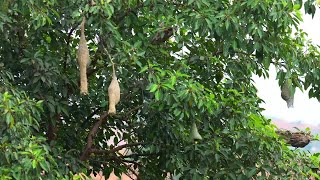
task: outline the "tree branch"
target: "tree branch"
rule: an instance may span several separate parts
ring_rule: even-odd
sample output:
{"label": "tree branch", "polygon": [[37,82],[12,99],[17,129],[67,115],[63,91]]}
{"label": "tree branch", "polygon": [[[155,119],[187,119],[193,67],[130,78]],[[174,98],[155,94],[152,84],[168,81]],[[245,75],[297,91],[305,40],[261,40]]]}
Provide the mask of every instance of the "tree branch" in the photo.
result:
{"label": "tree branch", "polygon": [[151,156],[160,155],[160,153],[144,153],[146,154],[139,153],[141,154],[137,153],[136,154],[132,154],[124,156],[120,156],[123,158],[130,158],[134,157],[147,156]]}
{"label": "tree branch", "polygon": [[[93,149],[92,147],[94,138],[103,122],[108,117],[108,113],[106,112],[105,112],[94,125],[90,131],[87,140],[87,144],[80,158],[80,160],[87,160],[89,157],[91,153],[99,154],[103,154],[107,153],[107,154],[115,152],[127,147],[129,147],[141,145],[146,144],[147,143],[141,143],[141,142],[126,144],[122,145],[110,150],[105,150]],[[127,116],[131,113],[139,109],[144,105],[140,105],[138,106],[137,106],[121,116]],[[93,116],[96,112],[100,110],[100,108],[98,108],[92,113],[88,117],[88,118]],[[84,125],[85,123],[88,119],[83,123]]]}
{"label": "tree branch", "polygon": [[122,149],[127,147],[131,147],[141,145],[143,145],[147,143],[136,142],[138,143],[133,143],[121,145],[114,148],[110,150],[106,150],[92,149],[91,148],[90,153],[101,154],[110,154],[118,151]]}
{"label": "tree branch", "polygon": [[81,161],[87,160],[90,154],[91,146],[92,148],[94,138],[97,133],[97,130],[98,132],[100,126],[102,125],[103,121],[107,119],[108,115],[108,114],[109,113],[105,112],[95,124],[92,128],[90,132],[89,133],[87,140],[87,144],[80,158]]}
{"label": "tree branch", "polygon": [[[120,160],[123,165],[126,166],[129,171],[136,176],[137,179],[140,179],[138,175],[135,171],[135,170],[130,167],[130,165],[129,165],[124,162]],[[128,176],[132,179],[134,179],[130,177],[132,176]]]}
{"label": "tree branch", "polygon": [[140,106],[137,106],[127,112],[123,113],[125,114],[115,115],[116,119],[117,118],[127,117],[132,113],[139,110],[139,109],[143,107],[143,105],[138,105]]}
{"label": "tree branch", "polygon": [[85,127],[85,126],[93,116],[97,114],[97,112],[101,110],[102,108],[103,107],[99,107],[93,111],[83,122],[81,125],[82,128]]}
{"label": "tree branch", "polygon": [[142,167],[143,167],[143,165],[135,161],[131,160],[121,159],[121,161],[132,164]]}
{"label": "tree branch", "polygon": [[143,167],[143,165],[135,161],[131,160],[124,159],[123,156],[118,156],[120,157],[116,156],[112,156],[107,158],[110,160],[113,160],[120,161],[136,165],[142,167]]}
{"label": "tree branch", "polygon": [[[240,54],[248,56],[254,56],[256,55],[245,52],[238,51],[234,51],[234,53]],[[223,53],[224,52],[219,50],[217,51],[212,53],[213,56],[215,56],[219,55]]]}

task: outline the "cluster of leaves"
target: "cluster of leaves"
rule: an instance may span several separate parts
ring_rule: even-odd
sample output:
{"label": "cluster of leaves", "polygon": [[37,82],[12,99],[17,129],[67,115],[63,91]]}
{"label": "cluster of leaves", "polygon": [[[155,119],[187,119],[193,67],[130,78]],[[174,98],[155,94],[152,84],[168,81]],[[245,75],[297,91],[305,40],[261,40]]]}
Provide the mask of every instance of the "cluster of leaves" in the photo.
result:
{"label": "cluster of leaves", "polygon": [[[280,86],[287,79],[291,79],[295,87],[309,89],[309,96],[319,98],[319,48],[308,41],[305,33],[299,30],[302,2],[289,0],[272,1],[180,0],[130,0],[96,1],[94,6],[87,0],[76,0],[62,1],[52,0],[40,1],[36,0],[28,1],[5,0],[0,6],[0,31],[3,35],[0,39],[0,85],[2,136],[5,146],[1,146],[4,155],[0,174],[9,178],[21,171],[21,176],[34,177],[53,178],[69,177],[73,173],[85,172],[77,158],[84,157],[82,161],[95,172],[103,171],[106,176],[114,169],[116,174],[138,170],[140,179],[158,179],[169,175],[176,179],[227,179],[272,178],[309,177],[319,165],[319,155],[309,156],[289,149],[274,131],[275,127],[260,113],[264,110],[258,107],[262,101],[257,95],[257,91],[252,80],[252,74],[267,77],[270,64],[276,65]],[[89,96],[79,96],[79,74],[76,62],[76,51],[79,41],[78,28],[83,15],[87,17],[85,34],[90,52],[91,64],[88,68]],[[110,55],[115,63],[121,88],[121,101],[117,107],[118,115],[98,121],[107,108],[107,87],[111,80],[111,70]],[[196,142],[189,142],[191,123],[196,123],[203,140]],[[124,141],[132,154],[119,156],[117,144]],[[314,14],[316,8],[312,0],[305,2],[306,13]],[[86,149],[88,156],[80,156],[88,143],[91,149]],[[50,146],[42,139],[45,133]],[[39,111],[39,104],[43,104],[43,109]],[[293,27],[297,32],[292,37]]]}
{"label": "cluster of leaves", "polygon": [[41,101],[36,102],[28,98],[25,94],[14,90],[6,91],[2,90],[0,93],[0,136],[1,136],[0,140],[1,144],[0,149],[0,169],[1,179],[33,179],[33,177],[39,177],[44,179],[48,178],[59,177],[62,179],[64,172],[58,172],[61,170],[53,157],[49,146],[47,145],[46,140],[39,132],[39,126],[38,122],[40,118],[41,106]]}
{"label": "cluster of leaves", "polygon": [[1,179],[32,179],[36,178],[43,179],[68,179],[77,168],[80,168],[77,161],[73,156],[68,154],[65,150],[58,147],[52,148],[47,144],[47,140],[39,129],[39,121],[41,121],[41,114],[43,111],[42,101],[36,101],[29,98],[26,93],[13,87],[7,80],[13,79],[12,74],[4,69],[1,68],[0,79],[1,84],[0,95],[0,166],[0,175]]}

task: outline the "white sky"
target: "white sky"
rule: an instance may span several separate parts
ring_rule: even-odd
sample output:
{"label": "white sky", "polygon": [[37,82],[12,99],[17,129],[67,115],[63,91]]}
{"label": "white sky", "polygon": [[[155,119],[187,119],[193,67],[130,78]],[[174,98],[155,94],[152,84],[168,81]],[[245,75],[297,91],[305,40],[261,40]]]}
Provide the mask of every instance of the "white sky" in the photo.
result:
{"label": "white sky", "polygon": [[[320,104],[315,98],[309,99],[308,96],[308,92],[302,92],[298,89],[296,89],[295,97],[294,102],[294,108],[287,108],[286,102],[282,100],[281,95],[280,88],[276,79],[276,71],[274,66],[270,68],[270,78],[266,79],[260,78],[256,76],[254,78],[258,91],[258,95],[266,102],[260,106],[266,109],[263,113],[265,116],[274,120],[284,120],[290,122],[295,122],[299,121],[310,124],[315,125],[320,125]],[[314,44],[320,45],[320,9],[317,7],[317,12],[314,18],[309,15],[303,15],[304,22],[300,26],[308,35],[309,39],[311,39]]]}

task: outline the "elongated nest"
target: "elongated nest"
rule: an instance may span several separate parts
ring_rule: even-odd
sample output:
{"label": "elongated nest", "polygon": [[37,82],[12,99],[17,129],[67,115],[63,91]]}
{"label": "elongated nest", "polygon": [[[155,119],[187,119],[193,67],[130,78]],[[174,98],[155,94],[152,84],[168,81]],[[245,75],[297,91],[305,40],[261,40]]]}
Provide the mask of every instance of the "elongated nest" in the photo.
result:
{"label": "elongated nest", "polygon": [[108,88],[109,103],[109,107],[108,114],[113,115],[117,114],[116,113],[116,105],[119,103],[120,99],[120,88],[119,83],[116,76],[114,66],[113,64],[113,69],[112,78],[111,82]]}
{"label": "elongated nest", "polygon": [[84,34],[85,26],[85,18],[84,16],[81,24],[80,27],[81,30],[80,39],[78,51],[78,62],[80,70],[80,94],[86,95],[87,93],[88,95],[88,91],[87,72],[87,67],[89,63],[90,59],[89,55],[89,51],[85,37],[85,32]]}

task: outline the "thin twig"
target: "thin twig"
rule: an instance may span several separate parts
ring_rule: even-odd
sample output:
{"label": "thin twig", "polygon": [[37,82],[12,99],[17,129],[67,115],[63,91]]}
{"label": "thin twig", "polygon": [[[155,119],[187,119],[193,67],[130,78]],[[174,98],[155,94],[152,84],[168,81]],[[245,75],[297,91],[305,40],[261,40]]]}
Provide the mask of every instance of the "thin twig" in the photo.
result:
{"label": "thin twig", "polygon": [[[134,169],[133,169],[128,165],[124,162],[120,160],[123,165],[126,166],[128,170],[134,174],[137,178],[138,179],[140,179],[138,175],[135,171]],[[128,178],[129,177],[134,180],[129,174]]]}
{"label": "thin twig", "polygon": [[121,159],[122,161],[127,163],[134,164],[138,166],[142,167],[142,164],[139,163],[132,160]]}
{"label": "thin twig", "polygon": [[147,144],[146,143],[138,142],[137,143],[133,143],[121,145],[114,148],[110,150],[106,150],[92,149],[91,148],[90,153],[101,154],[110,154],[118,151],[122,149],[127,147],[131,147],[141,145]]}
{"label": "thin twig", "polygon": [[109,59],[111,60],[109,61],[113,64],[111,65],[114,65],[113,59],[112,59],[111,55],[110,55],[108,50],[105,48],[103,44],[102,43],[103,49],[106,53],[107,54]]}
{"label": "thin twig", "polygon": [[138,166],[143,167],[143,165],[135,161],[131,160],[124,159],[123,156],[110,156],[106,159],[109,160],[113,160],[122,161],[127,163],[134,164]]}
{"label": "thin twig", "polygon": [[130,158],[134,157],[147,156],[152,156],[161,154],[159,153],[146,153],[144,154],[140,153],[142,154],[135,153],[137,154],[132,154],[124,156],[120,156],[123,158]]}
{"label": "thin twig", "polygon": [[116,116],[116,118],[127,117],[132,113],[138,110],[143,107],[143,105],[139,105],[135,107],[127,112],[123,113],[125,114],[121,114],[118,116]]}

